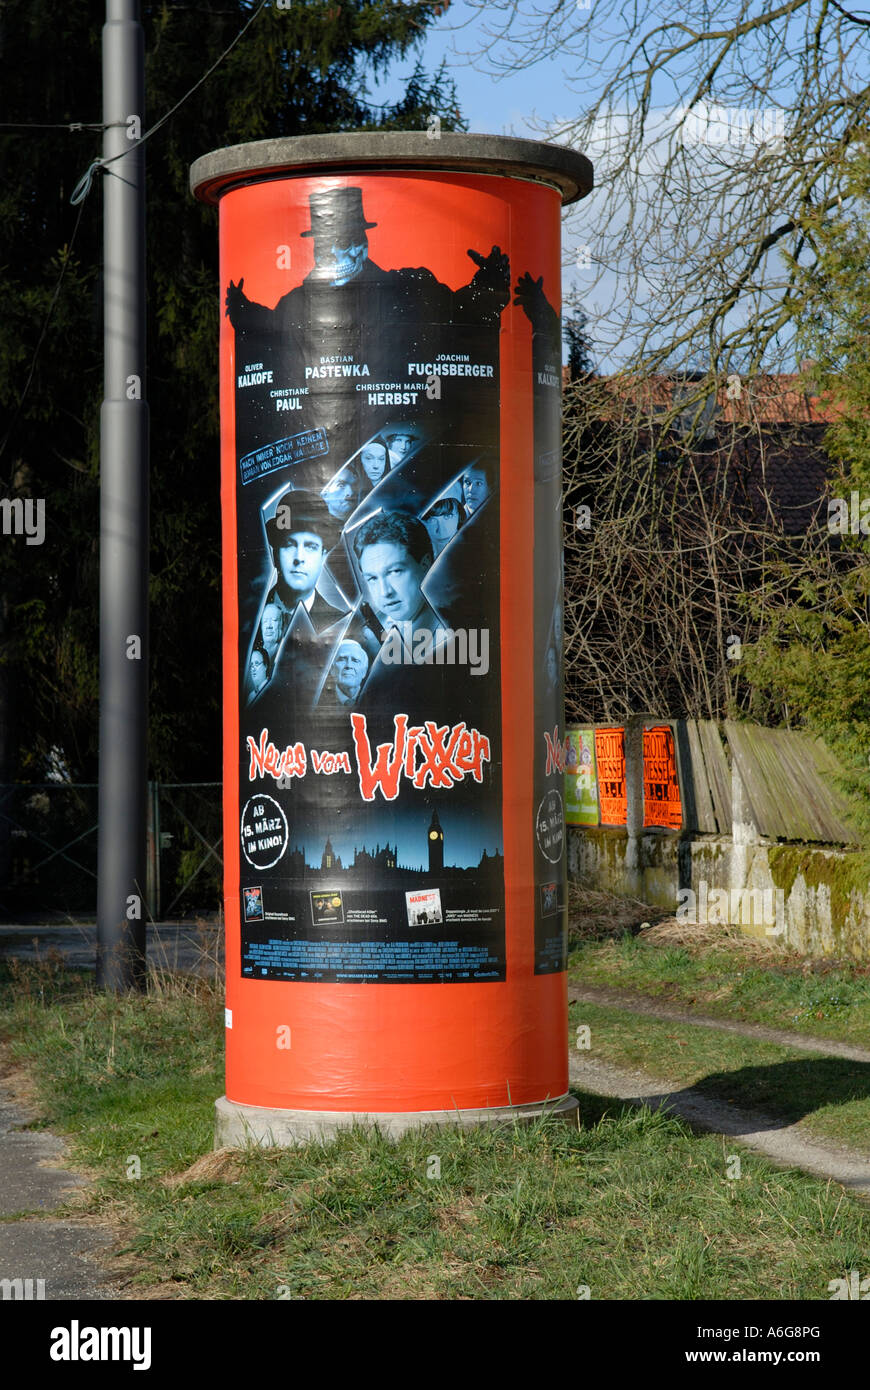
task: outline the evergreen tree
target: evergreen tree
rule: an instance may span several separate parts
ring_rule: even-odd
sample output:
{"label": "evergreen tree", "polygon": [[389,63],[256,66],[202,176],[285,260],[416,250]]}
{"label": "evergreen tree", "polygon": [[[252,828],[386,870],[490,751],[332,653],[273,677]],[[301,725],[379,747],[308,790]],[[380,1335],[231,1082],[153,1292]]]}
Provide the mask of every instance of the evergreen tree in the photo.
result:
{"label": "evergreen tree", "polygon": [[818,252],[813,271],[799,271],[793,307],[799,349],[810,361],[806,386],[836,408],[838,418],[826,431],[825,446],[832,462],[827,513],[821,523],[829,533],[830,562],[801,577],[799,585],[781,573],[768,575],[768,592],[784,595],[766,636],[746,653],[742,670],[753,686],[757,714],[804,724],[833,744],[849,770],[850,788],[860,796],[870,825],[870,522],[870,237],[867,218],[870,211],[870,150],[866,140],[853,150],[850,192],[856,201],[834,216],[808,215],[805,230]]}
{"label": "evergreen tree", "polygon": [[588,316],[582,311],[578,311],[575,315],[563,318],[563,337],[567,347],[567,362],[569,379],[573,381],[594,375],[595,366],[592,354],[592,343],[588,331]]}
{"label": "evergreen tree", "polygon": [[[220,777],[220,538],[217,364],[219,311],[215,213],[190,199],[189,164],[207,150],[248,140],[341,130],[424,128],[435,113],[445,129],[463,129],[452,84],[442,70],[428,77],[418,63],[399,101],[381,108],[372,103],[366,82],[412,51],[446,4],[361,0],[308,0],[283,9],[246,0],[142,3],[146,48],[146,130],[183,98],[256,14],[240,42],[146,145],[148,294],[148,395],[151,411],[151,639],[150,774],[161,780],[211,780]],[[84,170],[100,155],[102,2],[94,0],[6,0],[0,12],[0,272],[4,312],[0,319],[0,498],[44,498],[46,531],[42,546],[0,534],[0,781],[44,779],[55,749],[74,780],[95,780],[97,768],[99,488],[99,408],[102,392],[101,256],[102,238],[99,173],[84,204],[72,206],[69,197]],[[91,122],[80,131],[36,127]]]}

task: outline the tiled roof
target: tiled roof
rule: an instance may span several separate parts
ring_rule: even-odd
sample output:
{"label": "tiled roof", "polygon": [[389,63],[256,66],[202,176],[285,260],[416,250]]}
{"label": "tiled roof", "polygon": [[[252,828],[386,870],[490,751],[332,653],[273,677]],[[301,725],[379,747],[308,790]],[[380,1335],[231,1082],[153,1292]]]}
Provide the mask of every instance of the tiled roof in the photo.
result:
{"label": "tiled roof", "polygon": [[[721,380],[716,393],[717,419],[726,423],[786,423],[825,424],[836,420],[840,412],[832,398],[809,395],[803,388],[801,374],[761,374],[754,377],[730,376]],[[608,377],[595,378],[622,400],[634,399],[644,408],[658,414],[672,406],[675,385],[685,392],[691,389],[692,384],[667,375],[637,378],[616,375]],[[563,385],[570,385],[569,368],[563,367]]]}
{"label": "tiled roof", "polygon": [[[717,498],[748,525],[775,522],[787,535],[804,535],[814,523],[824,522],[834,466],[823,445],[829,422],[837,417],[830,403],[809,396],[799,389],[799,375],[757,376],[735,401],[727,398],[727,383],[717,393],[717,410],[709,436],[691,447],[691,470],[685,468],[686,455],[680,444],[678,429],[661,441],[657,454],[663,484],[672,469],[672,487],[690,508],[692,493],[700,486],[706,499],[715,506]],[[661,376],[638,382],[635,394],[625,377],[598,378],[601,385],[614,391],[614,406],[634,400],[655,417],[673,403],[674,379]],[[601,411],[596,450],[608,449],[607,409]],[[641,419],[637,446],[645,453],[651,445],[650,431]]]}
{"label": "tiled roof", "polygon": [[705,492],[724,489],[732,506],[746,517],[760,524],[776,520],[788,535],[805,534],[815,520],[825,516],[831,464],[821,445],[822,428],[812,426],[800,433],[769,427],[763,436],[743,437],[737,447],[715,448],[694,457]]}

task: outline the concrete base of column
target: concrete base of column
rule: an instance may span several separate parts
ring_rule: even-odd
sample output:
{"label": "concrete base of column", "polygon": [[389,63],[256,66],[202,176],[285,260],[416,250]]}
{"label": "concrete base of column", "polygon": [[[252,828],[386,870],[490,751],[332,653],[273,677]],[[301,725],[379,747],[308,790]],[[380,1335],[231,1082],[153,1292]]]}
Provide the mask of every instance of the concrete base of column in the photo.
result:
{"label": "concrete base of column", "polygon": [[468,1127],[504,1123],[531,1123],[545,1115],[567,1120],[579,1126],[578,1100],[570,1094],[552,1100],[522,1105],[447,1111],[383,1112],[340,1112],[276,1109],[238,1104],[223,1096],[216,1101],[215,1148],[248,1146],[254,1144],[264,1147],[293,1147],[313,1141],[327,1142],[355,1125],[378,1129],[386,1138],[395,1139],[408,1132],[429,1125]]}

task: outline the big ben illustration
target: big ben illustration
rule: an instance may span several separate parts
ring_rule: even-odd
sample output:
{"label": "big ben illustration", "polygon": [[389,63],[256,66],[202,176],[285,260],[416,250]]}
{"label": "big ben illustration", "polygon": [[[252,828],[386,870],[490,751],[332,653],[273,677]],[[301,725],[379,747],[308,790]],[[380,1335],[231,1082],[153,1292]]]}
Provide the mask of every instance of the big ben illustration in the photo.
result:
{"label": "big ben illustration", "polygon": [[436,810],[433,814],[428,833],[429,869],[430,874],[442,874],[444,865],[444,835]]}

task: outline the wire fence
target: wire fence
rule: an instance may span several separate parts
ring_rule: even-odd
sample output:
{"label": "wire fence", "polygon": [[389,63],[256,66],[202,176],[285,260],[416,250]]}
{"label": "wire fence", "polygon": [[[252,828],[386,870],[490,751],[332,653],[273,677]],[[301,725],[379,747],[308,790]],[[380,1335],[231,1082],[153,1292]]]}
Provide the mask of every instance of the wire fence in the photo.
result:
{"label": "wire fence", "polygon": [[[0,919],[96,915],[98,798],[98,785],[53,782],[38,784],[0,784]],[[171,784],[149,782],[147,797],[147,844],[145,897],[148,913],[153,920],[182,917],[219,909],[222,889],[222,827],[221,782]]]}

